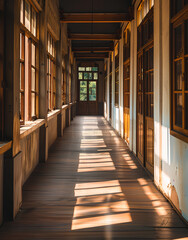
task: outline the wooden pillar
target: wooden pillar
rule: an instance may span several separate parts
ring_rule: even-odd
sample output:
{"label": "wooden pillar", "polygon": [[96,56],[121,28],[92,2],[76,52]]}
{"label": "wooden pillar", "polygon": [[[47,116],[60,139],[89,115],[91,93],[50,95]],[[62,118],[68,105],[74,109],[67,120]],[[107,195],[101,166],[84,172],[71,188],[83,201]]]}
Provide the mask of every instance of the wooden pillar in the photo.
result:
{"label": "wooden pillar", "polygon": [[20,131],[19,108],[19,104],[20,66],[19,59],[20,53],[19,48],[20,50],[20,0],[6,0],[5,3],[5,72],[4,76],[5,82],[5,119],[4,134],[4,138],[8,140],[12,140],[12,148],[9,152],[5,154],[4,159],[4,218],[8,220],[14,219],[20,207],[22,200],[22,187],[21,183],[22,179],[21,164],[20,141]]}
{"label": "wooden pillar", "polygon": [[[57,109],[61,109],[62,107],[62,25],[60,28],[60,39],[57,41],[56,46],[56,54],[57,52],[56,59],[56,105]],[[62,119],[61,112],[57,117],[57,136],[60,137],[61,137],[61,133]]]}
{"label": "wooden pillar", "polygon": [[[66,101],[69,106],[70,103],[69,99],[69,94],[70,78],[70,50],[68,45],[68,53],[65,58],[66,64],[66,83],[67,81],[66,88]],[[66,125],[67,127],[70,126],[70,108],[68,107],[66,111]]]}
{"label": "wooden pillar", "polygon": [[40,60],[39,65],[40,63],[40,69],[39,82],[40,82],[39,86],[40,90],[39,103],[39,118],[47,120],[46,121],[45,126],[41,128],[40,129],[40,161],[45,162],[48,158],[48,136],[47,115],[48,111],[47,94],[47,28],[48,0],[44,1],[43,11],[40,14],[40,24],[39,28],[40,34],[40,48],[39,52],[40,56]]}

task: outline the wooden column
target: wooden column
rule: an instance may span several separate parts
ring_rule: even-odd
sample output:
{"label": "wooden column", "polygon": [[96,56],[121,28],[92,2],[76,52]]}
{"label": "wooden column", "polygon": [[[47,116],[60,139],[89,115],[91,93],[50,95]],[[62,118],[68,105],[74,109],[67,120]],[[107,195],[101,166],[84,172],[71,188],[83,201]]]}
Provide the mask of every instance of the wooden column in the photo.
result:
{"label": "wooden column", "polygon": [[[62,107],[62,25],[60,28],[60,37],[56,44],[56,105],[57,109],[61,109]],[[61,112],[57,117],[57,136],[60,137],[61,137],[61,133],[62,119]]]}
{"label": "wooden column", "polygon": [[5,154],[4,159],[4,218],[8,220],[14,219],[20,207],[22,200],[22,187],[21,182],[22,178],[21,165],[20,140],[20,132],[19,109],[19,93],[20,77],[19,79],[20,72],[19,59],[20,53],[19,48],[20,50],[20,0],[6,0],[5,3],[5,71],[4,75],[5,83],[5,115],[4,138],[13,141],[12,148],[9,152]]}
{"label": "wooden column", "polygon": [[48,145],[47,116],[48,109],[47,96],[47,24],[48,4],[48,0],[44,1],[43,11],[40,14],[40,24],[39,28],[40,34],[40,48],[39,52],[40,56],[40,60],[39,64],[40,64],[39,86],[40,90],[39,103],[39,118],[47,120],[45,126],[41,127],[40,130],[40,161],[44,162],[45,161],[47,160],[48,156]]}

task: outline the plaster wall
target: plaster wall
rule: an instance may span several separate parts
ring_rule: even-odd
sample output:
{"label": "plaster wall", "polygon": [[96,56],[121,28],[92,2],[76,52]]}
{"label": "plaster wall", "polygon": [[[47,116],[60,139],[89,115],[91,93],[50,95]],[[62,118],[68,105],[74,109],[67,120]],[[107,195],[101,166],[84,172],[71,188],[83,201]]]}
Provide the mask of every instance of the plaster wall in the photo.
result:
{"label": "plaster wall", "polygon": [[22,169],[22,186],[26,181],[39,162],[39,129],[38,129],[33,132],[20,140],[20,144],[22,155],[22,165],[21,163]]}
{"label": "plaster wall", "polygon": [[0,225],[2,224],[3,220],[3,155],[0,155]]}
{"label": "plaster wall", "polygon": [[176,207],[182,214],[187,221],[188,219],[188,161],[188,143],[182,141],[175,137],[170,134],[170,96],[170,83],[171,79],[170,72],[170,50],[169,43],[171,42],[170,35],[170,4],[169,0],[161,1],[162,17],[162,135],[161,139],[162,139],[161,145],[162,143],[161,174],[161,186],[166,195],[167,195]]}
{"label": "plaster wall", "polygon": [[50,148],[55,141],[57,137],[57,115],[53,116],[49,121],[48,119],[48,149]]}
{"label": "plaster wall", "polygon": [[66,126],[66,111],[64,108],[61,113],[61,136],[63,136],[63,133]]}
{"label": "plaster wall", "polygon": [[[171,78],[170,73],[171,69],[170,62],[170,45],[171,41],[170,36],[170,0],[155,0],[154,11],[154,179],[155,183],[170,200],[188,222],[188,150],[188,143],[178,139],[170,134],[170,108],[171,104],[170,99],[170,84]],[[131,23],[131,42],[130,91],[130,149],[136,154],[136,123],[137,79],[137,16],[136,12],[141,0],[136,0],[134,7],[134,19]],[[114,106],[115,74],[115,67],[113,61],[112,88],[112,125],[120,134],[122,130],[122,114],[120,109]],[[120,63],[120,108],[123,107],[122,96],[122,88],[121,61]],[[109,107],[109,99],[107,102],[107,110]],[[107,83],[107,90],[109,87]]]}

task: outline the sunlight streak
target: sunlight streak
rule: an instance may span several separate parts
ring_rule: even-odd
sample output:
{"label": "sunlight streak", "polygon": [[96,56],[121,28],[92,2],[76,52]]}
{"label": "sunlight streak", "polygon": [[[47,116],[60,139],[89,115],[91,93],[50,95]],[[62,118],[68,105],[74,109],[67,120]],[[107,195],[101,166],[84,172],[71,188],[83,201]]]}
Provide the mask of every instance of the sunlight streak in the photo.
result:
{"label": "sunlight streak", "polygon": [[137,179],[139,183],[142,187],[144,191],[144,192],[147,196],[152,202],[151,202],[155,209],[155,210],[158,214],[158,215],[162,216],[167,215],[167,212],[165,208],[161,206],[161,205],[160,201],[155,201],[159,199],[159,197],[155,194],[153,193],[151,189],[148,185],[148,183],[144,178],[140,178],[138,179]]}

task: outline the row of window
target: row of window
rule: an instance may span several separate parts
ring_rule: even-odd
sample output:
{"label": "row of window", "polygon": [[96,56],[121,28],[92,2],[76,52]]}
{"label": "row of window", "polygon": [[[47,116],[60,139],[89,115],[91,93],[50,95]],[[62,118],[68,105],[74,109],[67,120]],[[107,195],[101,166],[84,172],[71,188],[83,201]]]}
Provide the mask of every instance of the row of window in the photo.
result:
{"label": "row of window", "polygon": [[[27,0],[21,0],[20,11],[20,20],[21,24],[20,31],[20,120],[21,124],[26,124],[24,123],[28,121],[35,120],[39,115],[39,14]],[[56,107],[56,42],[52,35],[48,31],[47,38],[47,74],[46,79],[47,89],[47,93],[48,111],[54,110]],[[66,104],[66,79],[65,68],[65,64],[63,61],[62,66],[63,71],[62,74],[62,104]]]}
{"label": "row of window", "polygon": [[[187,72],[188,66],[188,12],[187,8],[188,0],[171,0],[171,13],[172,35],[171,43],[172,63],[171,70],[172,68],[172,82],[171,86],[172,94],[171,106],[172,111],[171,122],[171,129],[185,137],[181,138],[187,141],[188,131],[188,76]],[[153,50],[153,10],[154,0],[143,0],[139,6],[137,13],[137,33],[138,67],[137,71],[138,83],[137,107],[140,114],[143,114],[143,102],[145,102],[145,115],[148,117],[153,118],[154,112],[154,107],[153,94],[154,90],[153,77],[153,61],[154,57]],[[129,92],[130,82],[129,77],[130,65],[129,61],[130,55],[130,27],[127,27],[124,33],[124,57],[123,55],[124,63],[124,94],[125,92],[124,105],[129,106]],[[119,106],[119,49],[118,44],[115,47],[115,106]],[[111,53],[110,58],[110,74],[112,71],[112,62],[113,56]],[[143,79],[145,80],[143,85]]]}

